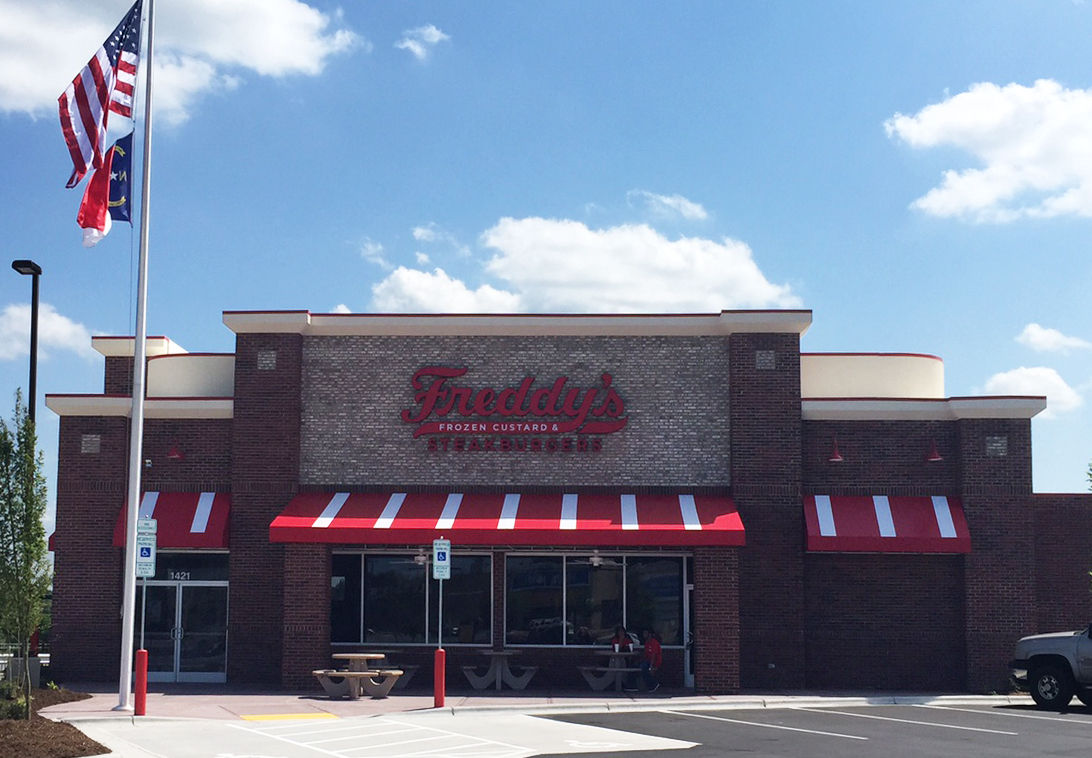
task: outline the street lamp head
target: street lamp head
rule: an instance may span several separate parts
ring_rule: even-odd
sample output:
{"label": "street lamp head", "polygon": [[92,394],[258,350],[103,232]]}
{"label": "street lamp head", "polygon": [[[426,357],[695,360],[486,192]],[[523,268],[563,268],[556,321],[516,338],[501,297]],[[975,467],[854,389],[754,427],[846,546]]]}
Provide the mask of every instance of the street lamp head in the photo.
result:
{"label": "street lamp head", "polygon": [[12,268],[20,274],[37,276],[42,274],[42,270],[40,266],[31,260],[24,260],[16,260],[12,262]]}

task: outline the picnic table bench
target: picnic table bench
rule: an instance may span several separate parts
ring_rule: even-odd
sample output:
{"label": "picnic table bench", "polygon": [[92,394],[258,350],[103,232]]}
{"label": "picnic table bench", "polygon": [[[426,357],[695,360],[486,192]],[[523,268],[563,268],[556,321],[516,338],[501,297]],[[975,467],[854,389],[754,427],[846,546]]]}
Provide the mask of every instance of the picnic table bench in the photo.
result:
{"label": "picnic table bench", "polygon": [[346,697],[357,700],[363,692],[374,698],[385,698],[405,672],[399,669],[354,670],[321,669],[311,671],[328,695],[332,697]]}
{"label": "picnic table bench", "polygon": [[588,684],[593,690],[600,691],[605,690],[613,684],[616,691],[622,691],[625,676],[641,674],[642,668],[617,666],[579,666],[580,672]]}

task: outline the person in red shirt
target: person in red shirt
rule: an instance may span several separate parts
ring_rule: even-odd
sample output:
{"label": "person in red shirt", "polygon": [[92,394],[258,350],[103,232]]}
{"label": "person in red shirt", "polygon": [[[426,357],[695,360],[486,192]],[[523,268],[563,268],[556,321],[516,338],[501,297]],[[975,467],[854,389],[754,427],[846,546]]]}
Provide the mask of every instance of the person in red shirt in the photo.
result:
{"label": "person in red shirt", "polygon": [[660,685],[654,674],[662,665],[662,648],[658,637],[654,631],[647,629],[643,631],[644,649],[644,659],[640,665],[642,677],[648,692],[655,692]]}
{"label": "person in red shirt", "polygon": [[623,625],[616,626],[614,637],[611,639],[610,644],[618,651],[627,652],[632,650],[632,640]]}

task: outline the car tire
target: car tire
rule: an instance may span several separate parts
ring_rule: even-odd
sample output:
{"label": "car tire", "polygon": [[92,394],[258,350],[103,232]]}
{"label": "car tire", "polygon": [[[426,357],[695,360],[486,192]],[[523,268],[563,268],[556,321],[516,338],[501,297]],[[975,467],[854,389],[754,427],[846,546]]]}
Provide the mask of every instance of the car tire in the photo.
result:
{"label": "car tire", "polygon": [[1081,689],[1076,692],[1076,696],[1082,704],[1092,709],[1092,690]]}
{"label": "car tire", "polygon": [[1031,672],[1029,676],[1029,685],[1030,693],[1035,703],[1041,708],[1055,710],[1061,710],[1067,707],[1073,696],[1075,688],[1069,671],[1059,665],[1046,665]]}

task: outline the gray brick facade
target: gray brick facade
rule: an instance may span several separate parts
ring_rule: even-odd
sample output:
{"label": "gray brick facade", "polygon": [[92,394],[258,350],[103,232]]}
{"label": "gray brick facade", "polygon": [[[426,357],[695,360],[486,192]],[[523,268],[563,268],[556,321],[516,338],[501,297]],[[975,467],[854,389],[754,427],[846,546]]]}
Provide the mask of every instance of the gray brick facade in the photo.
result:
{"label": "gray brick facade", "polygon": [[[312,337],[304,339],[300,484],[316,486],[558,487],[573,486],[700,488],[729,486],[729,360],[726,340],[715,338],[560,337]],[[602,387],[601,374],[610,373],[613,387],[625,402],[626,427],[601,438],[601,450],[577,452],[573,434],[572,451],[427,450],[427,438],[412,436],[417,425],[401,421],[402,410],[414,407],[413,373],[424,366],[467,367],[468,373],[449,383],[476,388],[516,387],[528,376],[536,377],[535,388],[549,388],[558,377],[568,377],[567,387]],[[482,439],[495,434],[443,435]],[[524,442],[522,435],[499,435]],[[445,420],[465,420],[453,412]],[[538,435],[544,444],[551,435]]]}

